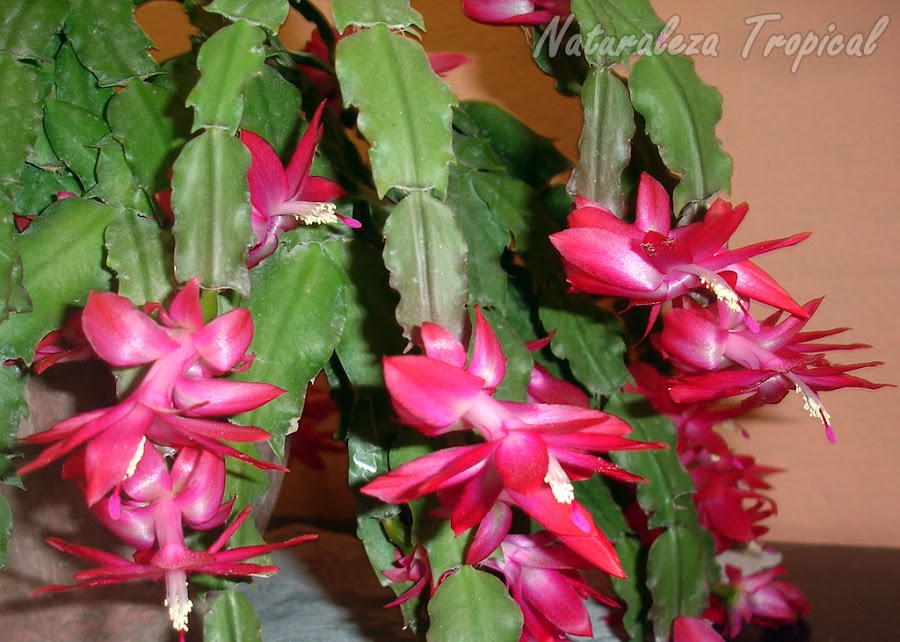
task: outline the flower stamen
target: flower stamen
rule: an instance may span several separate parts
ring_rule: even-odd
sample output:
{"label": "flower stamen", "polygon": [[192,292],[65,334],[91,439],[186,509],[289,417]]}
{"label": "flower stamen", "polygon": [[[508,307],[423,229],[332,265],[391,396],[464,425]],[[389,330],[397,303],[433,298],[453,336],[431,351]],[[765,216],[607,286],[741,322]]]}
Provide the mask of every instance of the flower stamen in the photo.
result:
{"label": "flower stamen", "polygon": [[575,500],[574,487],[567,475],[560,465],[556,458],[551,455],[549,461],[548,470],[543,481],[549,485],[555,498],[559,503],[570,504]]}

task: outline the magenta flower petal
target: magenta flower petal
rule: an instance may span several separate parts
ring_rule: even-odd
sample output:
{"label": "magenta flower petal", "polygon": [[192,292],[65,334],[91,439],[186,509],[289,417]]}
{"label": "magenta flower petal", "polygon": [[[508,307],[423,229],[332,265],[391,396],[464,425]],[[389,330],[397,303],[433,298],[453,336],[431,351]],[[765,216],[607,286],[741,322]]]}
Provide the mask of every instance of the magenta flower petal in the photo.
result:
{"label": "magenta flower petal", "polygon": [[729,335],[728,331],[702,315],[685,309],[673,309],[664,316],[664,328],[661,338],[661,347],[669,357],[703,370],[713,370],[718,368],[722,361]]}
{"label": "magenta flower petal", "polygon": [[251,342],[253,334],[253,323],[249,310],[242,308],[235,308],[213,320],[191,335],[192,342],[200,356],[220,374],[227,372],[243,359]]}
{"label": "magenta flower petal", "polygon": [[288,190],[288,199],[295,200],[301,196],[301,189],[304,185],[304,180],[309,174],[315,154],[315,150],[321,137],[322,131],[322,115],[326,102],[322,101],[318,106],[294,152],[286,171]]}
{"label": "magenta flower petal", "polygon": [[200,294],[199,278],[193,278],[185,284],[173,298],[167,312],[169,318],[179,327],[192,330],[200,329],[203,325],[203,315],[199,300]]}
{"label": "magenta flower petal", "polygon": [[672,642],[724,642],[724,638],[720,635],[706,622],[698,618],[683,616],[679,616],[674,620]]}
{"label": "magenta flower petal", "polygon": [[671,226],[671,208],[669,196],[662,184],[652,178],[646,173],[642,173],[639,182],[635,212],[635,225],[639,230],[656,232],[664,236],[669,233]]}
{"label": "magenta flower petal", "polygon": [[475,314],[474,343],[472,357],[467,370],[471,374],[481,377],[485,382],[484,387],[489,390],[496,388],[502,381],[505,376],[506,360],[499,341],[494,332],[481,313],[480,307],[475,306]]}
{"label": "magenta flower petal", "polygon": [[512,511],[504,502],[495,502],[486,516],[482,519],[466,553],[465,563],[471,565],[477,564],[485,559],[500,546],[503,539],[509,532],[512,522]]}
{"label": "magenta flower petal", "polygon": [[462,416],[481,392],[484,384],[482,379],[454,366],[422,356],[385,357],[383,366],[386,386],[390,392],[395,409],[401,421],[429,435],[440,434]]}
{"label": "magenta flower petal", "polygon": [[547,572],[543,569],[526,568],[522,569],[520,582],[523,597],[533,605],[556,627],[568,633],[583,636],[592,636],[590,618],[580,595],[573,588],[566,577],[557,572]]}
{"label": "magenta flower petal", "polygon": [[283,389],[265,383],[236,381],[216,379],[204,379],[196,380],[183,378],[174,386],[173,399],[178,407],[184,409],[189,416],[204,417],[229,416],[256,409],[284,393]]}
{"label": "magenta flower petal", "polygon": [[82,316],[82,325],[85,335],[98,356],[111,365],[118,367],[128,367],[148,363],[162,357],[178,348],[178,343],[172,340],[165,331],[144,313],[136,309],[129,300],[112,293],[91,292]]}
{"label": "magenta flower petal", "polygon": [[467,356],[465,348],[453,334],[441,326],[426,321],[421,327],[421,338],[426,355],[431,359],[437,360],[459,368],[464,368]]}
{"label": "magenta flower petal", "polygon": [[117,485],[132,474],[143,453],[143,440],[153,420],[153,411],[137,403],[130,413],[115,425],[114,429],[106,430],[88,442],[85,449],[86,488],[85,496],[88,506],[93,505]]}
{"label": "magenta flower petal", "polygon": [[290,194],[287,176],[280,160],[272,147],[263,138],[251,131],[243,130],[240,135],[241,141],[251,153],[251,164],[247,175],[252,206],[266,217],[271,216],[279,204],[289,198]]}
{"label": "magenta flower petal", "polygon": [[495,464],[506,488],[522,493],[526,493],[542,485],[549,467],[549,455],[544,441],[540,435],[524,431],[518,431],[511,433],[499,442],[495,455]]}
{"label": "magenta flower petal", "polygon": [[400,504],[408,502],[445,487],[461,483],[477,474],[495,448],[495,444],[486,443],[475,446],[466,446],[443,449],[408,462],[368,483],[359,490],[364,494],[375,497],[387,503]]}

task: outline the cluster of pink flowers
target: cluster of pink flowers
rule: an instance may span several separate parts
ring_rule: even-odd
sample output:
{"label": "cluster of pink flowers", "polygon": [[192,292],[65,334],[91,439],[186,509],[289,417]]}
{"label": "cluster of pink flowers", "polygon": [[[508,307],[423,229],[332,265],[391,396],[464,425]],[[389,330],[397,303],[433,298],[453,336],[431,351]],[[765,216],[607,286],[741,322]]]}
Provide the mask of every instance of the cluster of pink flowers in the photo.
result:
{"label": "cluster of pink flowers", "polygon": [[[802,332],[822,301],[818,299],[801,306],[773,278],[749,260],[755,256],[801,242],[806,233],[731,250],[727,243],[749,210],[745,204],[734,208],[722,199],[713,202],[702,221],[673,228],[669,196],[661,184],[645,173],[639,182],[634,223],[627,223],[588,199],[578,197],[567,229],[551,236],[551,241],[561,254],[569,283],[574,291],[628,299],[630,306],[651,306],[648,333],[661,316],[662,331],[651,336],[651,343],[672,369],[665,375],[643,362],[631,365],[634,382],[625,387],[646,396],[656,411],[671,418],[677,428],[679,457],[696,484],[695,504],[702,524],[711,531],[718,553],[753,545],[768,530],[760,522],[777,511],[764,478],[777,470],[757,464],[752,457],[736,454],[714,428],[762,405],[778,403],[793,391],[799,394],[806,410],[824,426],[828,440],[835,441],[830,417],[818,395],[824,391],[850,387],[874,389],[882,386],[849,373],[878,363],[832,364],[825,353],[869,347],[859,344],[834,344],[821,341],[846,329]],[[798,589],[777,578],[784,569],[768,569],[745,579],[734,567],[727,567],[707,617],[722,626],[727,637],[736,635],[745,621],[773,625],[788,623],[809,609]],[[675,625],[683,640],[718,639],[709,627],[686,620]],[[751,300],[776,308],[774,313],[759,321],[750,312]]]}
{"label": "cluster of pink flowers", "polygon": [[[115,535],[136,549],[132,561],[100,550],[50,538],[49,543],[57,549],[97,563],[98,567],[75,574],[79,587],[99,586],[140,578],[162,580],[166,585],[166,600],[173,626],[184,637],[192,604],[188,596],[187,578],[192,573],[239,576],[272,574],[277,568],[243,561],[275,549],[295,545],[315,536],[303,536],[278,544],[223,549],[250,509],[243,510],[205,551],[186,546],[185,529],[208,530],[226,525],[235,500],[225,500],[225,456],[231,456],[261,468],[286,470],[279,466],[254,459],[224,442],[261,442],[271,435],[257,427],[233,425],[224,418],[259,407],[284,392],[271,384],[226,380],[221,376],[250,367],[253,358],[247,353],[254,331],[249,311],[238,307],[204,324],[199,298],[199,282],[194,278],[177,293],[168,308],[152,303],[140,310],[125,298],[112,293],[92,292],[82,313],[76,314],[61,332],[53,333],[39,346],[36,362],[42,368],[64,361],[98,359],[116,368],[143,366],[148,370],[128,395],[114,406],[78,414],[24,440],[45,447],[40,454],[18,471],[24,475],[64,457],[63,477],[78,480],[93,512]],[[48,586],[37,592],[63,590],[69,586]]]}
{"label": "cluster of pink flowers", "polygon": [[[591,593],[578,577],[578,570],[592,566],[619,578],[625,576],[615,551],[586,508],[575,500],[573,483],[599,473],[626,482],[640,479],[596,455],[612,450],[650,448],[656,446],[626,439],[631,429],[622,419],[587,407],[586,397],[571,385],[554,380],[541,369],[533,375],[528,402],[501,401],[492,396],[505,377],[506,360],[497,337],[477,307],[470,359],[463,344],[445,328],[427,322],[420,328],[424,354],[387,357],[384,362],[385,381],[400,422],[432,438],[453,433],[475,436],[477,443],[441,449],[400,466],[362,487],[363,493],[397,505],[434,493],[456,534],[476,529],[464,561],[494,569],[503,575],[526,616],[522,640],[546,640],[548,630],[558,637],[567,633],[590,634],[590,622],[582,606],[568,603],[568,597],[586,598]],[[537,539],[510,534],[514,508],[521,511],[546,529]],[[487,558],[499,548],[508,554],[504,563]],[[562,592],[544,591],[540,596],[532,586],[558,587]],[[556,538],[563,546],[548,546]]]}

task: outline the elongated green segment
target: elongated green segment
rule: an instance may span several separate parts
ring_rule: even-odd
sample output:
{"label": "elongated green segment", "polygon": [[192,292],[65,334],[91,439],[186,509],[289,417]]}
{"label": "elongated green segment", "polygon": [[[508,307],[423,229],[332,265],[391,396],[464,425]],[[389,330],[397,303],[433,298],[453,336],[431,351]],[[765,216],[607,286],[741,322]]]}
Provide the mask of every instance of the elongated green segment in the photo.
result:
{"label": "elongated green segment", "polygon": [[378,195],[383,197],[392,186],[407,191],[433,189],[442,194],[446,192],[449,175],[449,164],[453,159],[451,140],[452,106],[456,104],[456,97],[447,84],[434,73],[420,44],[404,36],[393,33],[384,25],[379,24],[343,39],[338,43],[336,69],[345,103],[359,108],[358,127],[370,144],[369,155]]}
{"label": "elongated green segment", "polygon": [[465,139],[454,144],[463,147],[458,152],[461,162],[475,168],[490,171],[504,170],[514,178],[525,182],[535,189],[541,189],[549,180],[572,166],[568,158],[558,151],[551,140],[535,132],[513,115],[495,104],[478,101],[463,101],[455,112],[454,126]]}
{"label": "elongated green segment", "polygon": [[722,114],[722,97],[718,90],[704,83],[696,73],[694,62],[688,57],[663,54],[642,58],[635,63],[630,76],[629,87],[634,108],[645,118],[647,135],[659,146],[660,156],[669,169],[683,177],[674,192],[674,210],[677,216],[684,215],[686,206],[703,201],[719,191],[729,191],[733,166],[731,157],[723,150],[714,130]]}
{"label": "elongated green segment", "polygon": [[290,8],[288,0],[215,0],[204,7],[205,11],[225,16],[235,22],[242,21],[265,28],[273,33],[277,32],[286,19]]}
{"label": "elongated green segment", "polygon": [[104,251],[103,238],[106,227],[120,212],[119,208],[79,198],[69,198],[58,202],[43,212],[17,240],[24,273],[24,285],[32,301],[32,311],[16,313],[0,326],[0,358],[22,357],[28,364],[32,360],[36,345],[46,333],[61,326],[70,307],[83,307],[91,290],[109,290],[111,274],[103,268]]}
{"label": "elongated green segment", "polygon": [[506,306],[507,296],[507,275],[500,262],[505,249],[510,245],[510,233],[496,218],[486,202],[479,197],[472,183],[474,172],[453,170],[451,176],[448,203],[454,210],[468,249],[468,256],[466,267],[470,291],[469,303],[502,310]]}
{"label": "elongated green segment", "polygon": [[185,282],[196,276],[206,288],[231,288],[246,296],[249,292],[250,284],[247,266],[247,248],[253,239],[250,224],[249,192],[246,175],[250,165],[250,154],[241,142],[222,129],[209,129],[187,143],[174,165],[172,204],[175,215],[175,273],[179,282]]}
{"label": "elongated green segment", "polygon": [[48,41],[60,30],[74,0],[6,0],[3,4],[0,26],[0,52],[8,52],[19,58],[41,59]]}
{"label": "elongated green segment", "polygon": [[586,58],[591,65],[606,66],[625,61],[636,52],[653,51],[657,44],[657,39],[665,26],[662,20],[657,16],[648,0],[573,0],[571,8],[581,28],[582,47]]}
{"label": "elongated green segment", "polygon": [[[14,365],[5,365],[0,370],[0,483],[22,487],[22,482],[13,470],[13,456],[19,425],[22,419],[28,416],[28,408],[24,393],[27,377],[22,368]],[[11,525],[4,522],[5,517],[0,506],[0,568],[6,566],[5,549],[9,534],[7,527]]]}
{"label": "elongated green segment", "polygon": [[12,313],[26,311],[30,308],[30,301],[22,285],[22,266],[18,251],[16,240],[17,233],[15,229],[11,208],[5,198],[0,195],[0,324]]}
{"label": "elongated green segment", "polygon": [[630,437],[637,440],[665,444],[666,450],[620,451],[609,454],[616,464],[648,480],[648,483],[637,484],[638,500],[641,506],[650,516],[648,527],[653,528],[677,524],[694,512],[692,498],[695,488],[691,478],[681,465],[677,458],[675,428],[669,419],[653,412],[644,398],[634,394],[615,394],[603,410],[621,417],[634,429]]}
{"label": "elongated green segment", "polygon": [[616,394],[604,409],[624,419],[633,428],[632,439],[666,444],[666,450],[619,452],[609,453],[614,463],[645,478],[648,482],[637,485],[637,498],[641,508],[649,515],[648,528],[667,528],[651,547],[647,563],[647,585],[654,597],[650,612],[657,640],[668,640],[672,621],[679,615],[698,615],[707,604],[709,587],[718,575],[712,538],[708,530],[701,526],[693,501],[694,485],[689,475],[680,464],[676,452],[676,431],[670,420],[652,412],[645,398],[632,394]]}
{"label": "elongated green segment", "polygon": [[11,510],[8,503],[4,497],[0,496],[0,569],[6,569],[9,562],[7,551],[7,544],[12,535],[13,527],[13,519]]}
{"label": "elongated green segment", "polygon": [[522,612],[499,578],[470,566],[464,566],[443,581],[429,602],[428,611],[431,619],[428,634],[428,642],[457,642],[461,640],[490,640],[494,642],[517,642],[521,636],[523,624]]}
{"label": "elongated green segment", "polygon": [[187,105],[195,109],[193,131],[207,127],[222,128],[233,134],[240,123],[243,109],[243,91],[252,78],[262,72],[265,56],[262,45],[265,35],[263,30],[242,20],[217,31],[201,48],[198,59],[198,66],[201,73],[199,81],[188,97]]}
{"label": "elongated green segment", "polygon": [[170,231],[163,229],[153,220],[138,216],[132,211],[125,211],[106,229],[105,242],[107,250],[107,266],[116,273],[118,282],[118,293],[139,306],[147,302],[163,302],[175,287],[174,276],[172,271],[174,242]]}
{"label": "elongated green segment", "polygon": [[284,389],[285,393],[259,408],[238,417],[238,422],[258,426],[273,434],[272,446],[280,456],[284,453],[284,437],[298,420],[302,410],[307,386],[328,362],[341,337],[347,315],[345,295],[346,278],[342,269],[333,262],[319,243],[298,246],[287,252],[277,252],[254,269],[252,275],[252,296],[249,300],[249,308],[254,321],[254,336],[250,351],[256,355],[253,367],[243,373],[236,373],[235,378],[248,381],[264,381]]}
{"label": "elongated green segment", "polygon": [[233,588],[223,592],[216,597],[209,607],[203,619],[203,639],[207,642],[262,642],[260,619],[252,603],[245,597]]}
{"label": "elongated green segment", "polygon": [[37,73],[24,64],[17,61],[9,53],[0,53],[0,131],[3,137],[3,142],[0,146],[0,190],[4,190],[9,183],[17,181],[23,166],[38,136],[41,117],[41,105],[44,94],[44,87]]}
{"label": "elongated green segment", "polygon": [[708,605],[710,582],[715,576],[716,566],[711,554],[711,538],[709,532],[698,524],[690,526],[676,525],[668,528],[655,540],[650,549],[647,564],[647,585],[653,599],[649,612],[649,618],[653,621],[656,641],[663,642],[669,640],[673,620],[679,616],[699,617]]}
{"label": "elongated green segment", "polygon": [[413,27],[425,30],[423,15],[411,8],[409,0],[335,0],[331,3],[335,26],[339,33],[343,33],[348,26],[354,26],[369,27],[377,24],[384,25],[391,29],[400,29],[407,30]]}
{"label": "elongated green segment", "polygon": [[99,153],[99,146],[102,139],[110,133],[106,121],[86,110],[69,103],[51,98],[44,104],[44,126],[47,136],[56,155],[77,178],[86,191],[96,184],[96,169]]}
{"label": "elongated green segment", "polygon": [[551,350],[558,358],[567,360],[574,376],[595,396],[607,395],[619,389],[630,377],[624,361],[626,346],[614,314],[601,309],[588,297],[568,296],[558,288],[548,288],[544,293],[539,311],[541,322],[548,333],[555,332],[551,344]]}
{"label": "elongated green segment", "polygon": [[115,95],[109,102],[107,116],[113,136],[122,144],[125,156],[140,185],[152,193],[165,190],[169,183],[167,173],[173,162],[183,139],[177,136],[175,114],[178,110],[176,93],[172,90],[152,85],[138,79],[132,79],[124,90]]}
{"label": "elongated green segment", "polygon": [[261,75],[253,77],[244,91],[244,106],[240,124],[241,130],[249,130],[260,135],[269,142],[279,155],[286,154],[292,136],[296,131],[302,100],[299,90],[288,82],[271,66],[264,65]]}
{"label": "elongated green segment", "polygon": [[67,17],[64,30],[79,59],[97,78],[101,87],[121,84],[133,77],[146,77],[158,71],[158,67],[147,52],[152,43],[133,18],[134,4],[129,0],[79,0]]}
{"label": "elongated green segment", "polygon": [[155,205],[150,201],[151,197],[139,185],[125,157],[125,153],[120,143],[111,136],[106,136],[99,144],[99,155],[96,168],[97,184],[85,194],[85,198],[97,198],[106,203],[121,206],[135,211],[144,216],[153,217],[155,210]]}
{"label": "elongated green segment", "polygon": [[403,200],[391,213],[385,225],[384,263],[390,273],[390,284],[400,295],[396,316],[407,339],[414,340],[416,328],[427,320],[442,326],[460,338],[465,325],[465,308],[468,298],[468,287],[466,271],[467,246],[451,209],[423,192],[414,192]]}
{"label": "elongated green segment", "polygon": [[61,47],[56,59],[55,74],[55,98],[77,106],[98,117],[103,117],[107,103],[116,94],[112,87],[105,88],[99,87],[96,76],[87,69],[78,59],[70,43],[67,42]]}
{"label": "elongated green segment", "polygon": [[389,275],[383,264],[380,249],[367,244],[361,240],[355,239],[348,242],[327,243],[324,247],[329,256],[342,268],[347,277],[345,290],[347,305],[347,322],[336,350],[341,366],[353,385],[372,391],[383,388],[382,356],[401,353],[404,347],[402,332],[394,317],[397,298],[389,286]]}
{"label": "elongated green segment", "polygon": [[631,139],[635,131],[634,115],[628,91],[623,82],[607,68],[594,68],[589,73],[581,93],[584,113],[584,125],[579,143],[579,160],[567,185],[570,194],[583,196],[603,206],[620,218],[624,216],[624,197],[621,178],[631,156]]}

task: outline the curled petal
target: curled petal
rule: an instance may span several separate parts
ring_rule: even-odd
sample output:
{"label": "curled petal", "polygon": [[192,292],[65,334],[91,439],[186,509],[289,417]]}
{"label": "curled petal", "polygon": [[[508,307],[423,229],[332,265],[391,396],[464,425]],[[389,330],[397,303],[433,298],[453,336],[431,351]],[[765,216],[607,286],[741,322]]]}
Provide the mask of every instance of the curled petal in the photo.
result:
{"label": "curled petal", "polygon": [[283,389],[265,383],[210,379],[193,379],[181,378],[174,387],[173,396],[176,406],[185,410],[187,415],[201,417],[229,416],[256,409],[284,393]]}
{"label": "curled petal", "polygon": [[464,368],[467,356],[464,346],[453,334],[441,326],[426,321],[421,327],[421,338],[425,352],[428,357],[460,368]]}
{"label": "curled petal", "polygon": [[216,318],[199,330],[191,335],[192,342],[203,360],[211,366],[220,374],[228,371],[241,361],[250,345],[253,335],[253,323],[249,310],[242,308],[236,308]]}
{"label": "curled petal", "polygon": [[462,417],[482,390],[484,383],[482,379],[454,366],[422,356],[385,357],[383,366],[386,385],[391,395],[394,407],[401,421],[429,435],[440,434]]}
{"label": "curled petal", "polygon": [[178,327],[193,330],[199,329],[203,324],[203,315],[200,303],[200,288],[199,279],[195,277],[186,283],[174,297],[167,311],[167,317]]}
{"label": "curled petal", "polygon": [[179,345],[158,325],[144,313],[136,309],[129,299],[108,292],[91,292],[82,316],[82,325],[85,335],[98,356],[111,365],[118,367],[127,367],[145,364],[158,359],[177,349]]}
{"label": "curled petal", "polygon": [[485,388],[491,390],[497,387],[502,381],[505,375],[506,359],[503,353],[499,340],[481,312],[480,307],[475,306],[475,331],[473,352],[471,361],[467,369],[468,372],[482,378],[485,382]]}

